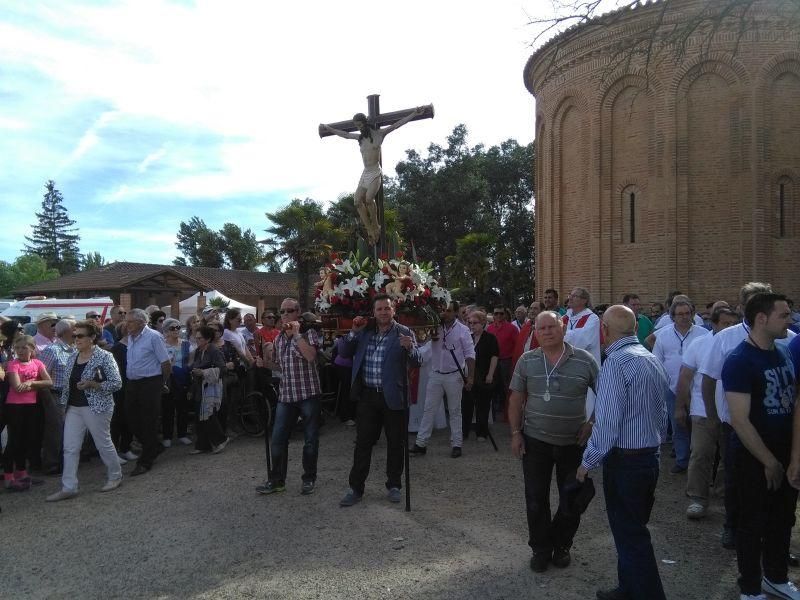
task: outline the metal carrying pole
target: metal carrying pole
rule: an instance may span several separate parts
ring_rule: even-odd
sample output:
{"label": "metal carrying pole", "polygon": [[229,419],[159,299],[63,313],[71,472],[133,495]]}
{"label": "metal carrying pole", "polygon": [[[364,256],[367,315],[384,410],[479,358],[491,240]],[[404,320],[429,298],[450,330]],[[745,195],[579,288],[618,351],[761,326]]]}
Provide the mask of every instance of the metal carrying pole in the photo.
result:
{"label": "metal carrying pole", "polygon": [[[467,379],[462,368],[461,367],[452,348],[447,348],[451,354],[461,376],[465,384]],[[495,451],[499,451],[498,447],[494,439],[490,430],[487,424],[487,430],[488,436],[493,446]]]}

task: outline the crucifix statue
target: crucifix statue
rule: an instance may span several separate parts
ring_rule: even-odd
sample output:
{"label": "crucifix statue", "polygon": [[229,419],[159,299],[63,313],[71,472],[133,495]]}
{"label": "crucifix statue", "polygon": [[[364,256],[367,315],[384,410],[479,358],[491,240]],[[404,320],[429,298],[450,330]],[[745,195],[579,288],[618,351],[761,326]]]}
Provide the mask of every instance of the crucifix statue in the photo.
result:
{"label": "crucifix statue", "polygon": [[432,118],[434,114],[433,106],[429,105],[381,114],[379,107],[379,95],[375,94],[368,96],[368,116],[358,112],[352,120],[319,125],[319,134],[321,138],[331,135],[336,135],[343,138],[357,140],[361,151],[364,168],[355,193],[355,205],[359,216],[367,232],[369,246],[374,246],[380,241],[380,251],[386,251],[385,228],[383,214],[382,176],[381,163],[381,145],[386,135],[413,120]]}

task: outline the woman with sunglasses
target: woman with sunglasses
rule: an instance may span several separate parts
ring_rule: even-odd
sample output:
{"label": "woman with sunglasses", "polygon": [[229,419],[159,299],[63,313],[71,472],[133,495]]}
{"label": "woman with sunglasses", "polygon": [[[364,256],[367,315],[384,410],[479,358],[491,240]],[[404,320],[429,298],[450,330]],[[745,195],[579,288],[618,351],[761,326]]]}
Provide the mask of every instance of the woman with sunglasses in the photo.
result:
{"label": "woman with sunglasses", "polygon": [[107,470],[107,481],[99,491],[106,492],[116,489],[122,482],[122,469],[110,432],[114,403],[113,393],[122,388],[122,382],[116,361],[111,353],[96,346],[102,336],[102,328],[96,320],[86,320],[76,323],[74,339],[77,352],[70,357],[66,370],[70,376],[62,391],[62,404],[66,404],[64,435],[64,455],[62,481],[62,489],[47,497],[45,501],[54,502],[68,499],[77,495],[79,490],[77,474],[83,440],[88,428]]}
{"label": "woman with sunglasses", "polygon": [[172,371],[170,379],[169,391],[162,394],[162,445],[166,448],[171,447],[174,427],[177,420],[177,431],[178,441],[184,445],[191,445],[192,441],[188,436],[188,400],[187,395],[190,382],[190,371],[189,367],[190,349],[189,341],[180,338],[181,324],[177,319],[169,318],[163,322],[163,332],[167,349],[172,365]]}
{"label": "woman with sunglasses", "polygon": [[463,436],[466,441],[471,427],[473,412],[475,412],[475,430],[478,442],[485,442],[488,435],[488,418],[499,354],[499,347],[496,337],[492,334],[486,331],[486,322],[487,316],[485,312],[477,310],[470,313],[467,318],[467,324],[470,329],[475,350],[475,375],[474,384],[471,390],[464,390],[462,397]]}
{"label": "woman with sunglasses", "polygon": [[216,340],[221,338],[221,330],[209,325],[201,325],[195,335],[196,348],[191,365],[192,394],[195,404],[196,421],[195,425],[196,439],[193,454],[221,452],[229,441],[218,419],[218,413],[222,404],[223,387],[222,383],[226,367],[222,352],[216,344]]}

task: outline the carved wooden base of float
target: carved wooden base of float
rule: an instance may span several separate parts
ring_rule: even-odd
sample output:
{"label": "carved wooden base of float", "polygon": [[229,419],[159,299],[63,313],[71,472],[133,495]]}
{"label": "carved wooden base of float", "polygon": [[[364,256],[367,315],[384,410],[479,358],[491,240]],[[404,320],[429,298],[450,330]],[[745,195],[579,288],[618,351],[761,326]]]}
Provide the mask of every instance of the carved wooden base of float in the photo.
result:
{"label": "carved wooden base of float", "polygon": [[[418,309],[411,311],[400,310],[395,315],[395,321],[413,330],[419,344],[423,343],[435,335],[440,322],[438,315],[433,310]],[[321,314],[323,338],[323,347],[330,347],[338,336],[346,335],[352,330],[352,322],[356,315]],[[373,316],[361,315],[368,319],[368,327],[375,327],[375,321]]]}

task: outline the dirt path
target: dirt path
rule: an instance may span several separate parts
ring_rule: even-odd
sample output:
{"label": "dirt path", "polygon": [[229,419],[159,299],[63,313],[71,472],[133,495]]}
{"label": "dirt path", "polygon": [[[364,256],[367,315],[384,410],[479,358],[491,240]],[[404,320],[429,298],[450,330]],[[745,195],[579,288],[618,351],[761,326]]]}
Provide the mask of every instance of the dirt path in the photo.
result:
{"label": "dirt path", "polygon": [[[0,598],[212,598],[339,599],[428,598],[437,600],[547,598],[583,600],[594,597],[595,589],[615,584],[616,560],[601,493],[592,503],[577,533],[571,567],[538,575],[530,572],[520,463],[510,456],[505,428],[494,427],[501,451],[496,454],[490,445],[467,441],[462,459],[450,459],[446,432],[436,432],[426,457],[412,458],[412,513],[386,501],[384,487],[385,447],[379,443],[363,503],[348,509],[339,508],[338,501],[346,489],[355,431],[335,423],[323,429],[317,493],[310,497],[299,496],[301,437],[297,432],[291,440],[288,491],[266,498],[253,492],[265,475],[263,440],[239,438],[218,456],[188,456],[188,448],[167,449],[149,474],[127,479],[119,490],[106,495],[95,492],[103,482],[103,469],[98,460],[81,467],[82,494],[73,500],[47,505],[43,497],[59,488],[55,477],[28,493],[0,493],[0,563],[2,567]],[[685,519],[684,477],[662,471],[651,530],[668,599],[737,599],[735,554],[720,547],[721,507],[717,501],[705,521],[694,523]]]}

